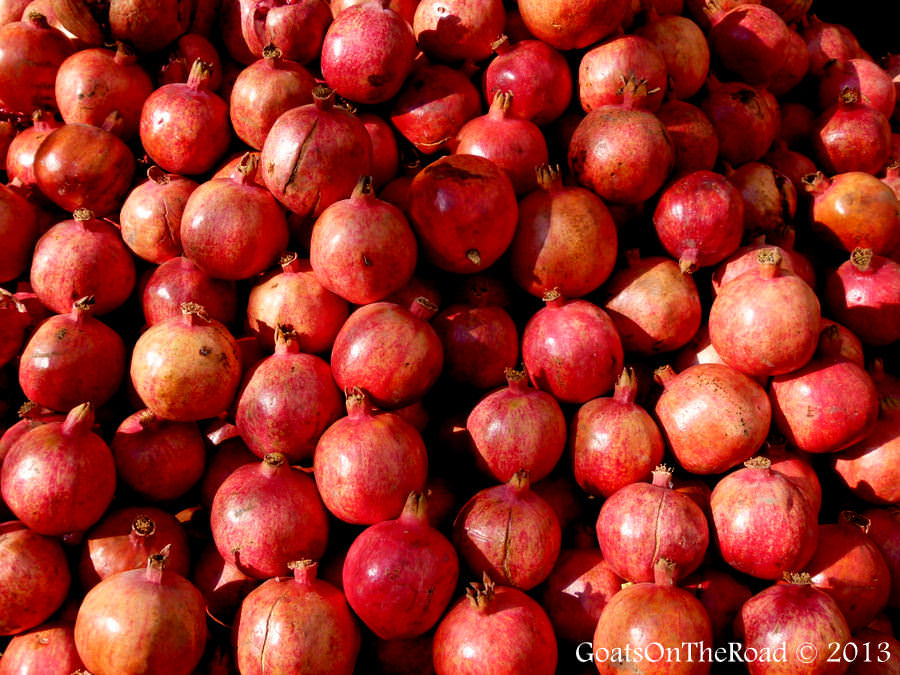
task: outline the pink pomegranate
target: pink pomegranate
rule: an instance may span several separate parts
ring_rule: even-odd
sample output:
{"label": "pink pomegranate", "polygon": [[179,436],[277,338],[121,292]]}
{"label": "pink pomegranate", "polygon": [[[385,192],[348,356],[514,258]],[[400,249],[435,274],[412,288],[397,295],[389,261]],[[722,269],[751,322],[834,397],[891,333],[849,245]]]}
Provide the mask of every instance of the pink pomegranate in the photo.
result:
{"label": "pink pomegranate", "polygon": [[708,74],[710,63],[710,49],[705,35],[698,25],[689,18],[678,13],[666,14],[661,12],[656,15],[649,15],[647,21],[637,26],[634,33],[652,42],[659,51],[665,63],[668,81],[666,88],[670,90],[672,96],[669,100],[683,101],[691,97],[701,89]]}
{"label": "pink pomegranate", "polygon": [[452,63],[467,60],[473,62],[483,61],[491,55],[492,44],[503,31],[506,18],[504,6],[501,0],[482,0],[475,2],[464,0],[420,0],[416,7],[412,24],[417,44],[427,57],[438,62]]}
{"label": "pink pomegranate", "polygon": [[552,395],[561,402],[581,404],[611,390],[623,366],[624,353],[620,337],[611,318],[597,305],[582,299],[569,300],[553,289],[544,295],[545,306],[533,314],[525,326],[522,337],[522,355],[526,369],[533,384]]}
{"label": "pink pomegranate", "polygon": [[561,539],[560,523],[553,508],[530,488],[528,471],[517,471],[505,484],[482,489],[470,498],[458,513],[453,525],[453,541],[461,557],[472,571],[501,579],[507,584],[527,591],[536,586],[549,575],[559,554]]}
{"label": "pink pomegranate", "polygon": [[84,665],[76,650],[73,631],[74,623],[69,620],[53,620],[39,625],[29,630],[20,633],[12,638],[6,648],[0,661],[0,675],[9,675],[40,672],[49,675],[69,675],[84,669]]}
{"label": "pink pomegranate", "polygon": [[560,50],[567,50],[584,48],[600,40],[613,32],[625,20],[629,7],[629,0],[590,0],[586,2],[567,0],[556,3],[545,3],[538,0],[523,0],[517,4],[523,24],[533,36]]}
{"label": "pink pomegranate", "polygon": [[888,162],[891,151],[891,128],[888,116],[861,101],[859,89],[849,86],[844,88],[835,103],[830,104],[820,116],[814,121],[811,138],[813,153],[821,169],[829,175],[857,171],[873,174],[878,173]]}
{"label": "pink pomegranate", "polygon": [[507,386],[494,391],[482,398],[472,409],[467,417],[466,426],[470,436],[476,461],[481,469],[499,482],[508,482],[518,470],[527,470],[532,481],[537,482],[550,473],[563,453],[566,441],[566,422],[559,404],[549,393],[528,387],[528,374],[523,370],[510,369],[506,371]]}
{"label": "pink pomegranate", "polygon": [[648,412],[635,402],[638,392],[634,369],[626,366],[618,377],[612,397],[597,397],[583,404],[571,419],[567,441],[572,459],[574,476],[580,487],[591,495],[607,497],[626,485],[647,479],[653,469],[661,463],[665,447],[659,428]]}
{"label": "pink pomegranate", "polygon": [[605,560],[618,575],[632,582],[648,582],[654,579],[656,565],[660,559],[667,559],[672,566],[671,573],[674,580],[682,579],[696,569],[704,559],[709,541],[709,527],[703,511],[690,497],[673,490],[672,471],[664,466],[657,466],[652,473],[652,483],[640,481],[626,485],[616,491],[604,501],[599,513],[596,526],[597,538]]}
{"label": "pink pomegranate", "polygon": [[864,439],[835,455],[833,459],[834,471],[853,494],[868,503],[880,505],[895,504],[900,498],[896,457],[900,456],[900,422],[897,413],[897,402],[891,398],[882,398],[880,415]]}
{"label": "pink pomegranate", "polygon": [[281,453],[271,453],[260,462],[244,464],[233,470],[217,488],[210,510],[210,525],[215,544],[222,558],[234,565],[246,575],[261,579],[288,574],[290,561],[304,558],[319,559],[325,551],[329,530],[327,514],[312,478],[298,469],[292,468]]}
{"label": "pink pomegranate", "polygon": [[313,463],[317,486],[327,509],[341,520],[356,524],[370,524],[396,517],[401,513],[410,492],[423,490],[427,476],[428,460],[425,445],[418,431],[397,414],[389,412],[376,413],[361,389],[353,387],[346,399],[347,415],[337,420],[322,433],[315,448]]}
{"label": "pink pomegranate", "polygon": [[763,233],[784,231],[792,222],[797,211],[798,201],[796,189],[788,177],[776,169],[760,161],[750,161],[737,168],[726,167],[725,175],[740,191],[744,206],[744,232],[751,236]]}
{"label": "pink pomegranate", "polygon": [[239,0],[239,31],[250,54],[258,58],[262,57],[265,46],[272,44],[281,51],[285,58],[305,65],[318,57],[321,52],[324,36],[332,21],[331,9],[325,0]]}
{"label": "pink pomegranate", "polygon": [[655,112],[661,104],[667,90],[667,65],[661,52],[651,40],[643,36],[631,34],[613,37],[588,50],[581,58],[578,68],[578,87],[580,104],[586,113],[604,105],[621,105],[624,101],[629,80],[636,79],[646,83],[647,94],[633,101],[635,108]]}
{"label": "pink pomegranate", "polygon": [[793,569],[802,569],[814,554],[818,540],[817,514],[794,482],[786,476],[771,469],[769,460],[758,457],[747,461],[744,467],[720,479],[713,490],[710,503],[714,539],[725,562],[737,570],[756,578],[774,580]]}
{"label": "pink pomegranate", "polygon": [[237,293],[234,281],[215,279],[186,257],[180,255],[162,263],[144,280],[143,289],[140,294],[144,318],[148,326],[182,314],[181,305],[186,302],[193,302],[203,306],[210,317],[226,325],[231,325],[237,314]]}
{"label": "pink pomegranate", "polygon": [[744,3],[726,11],[717,0],[707,3],[711,10],[708,15],[712,24],[708,34],[711,51],[722,65],[740,80],[752,85],[765,84],[771,81],[784,63],[787,53],[791,30],[778,13],[762,4]]}
{"label": "pink pomegranate", "polygon": [[722,82],[710,76],[706,90],[700,101],[700,107],[710,120],[717,133],[720,158],[734,166],[761,158],[769,149],[778,133],[780,116],[778,103],[773,95],[763,87],[759,87],[738,81]]}

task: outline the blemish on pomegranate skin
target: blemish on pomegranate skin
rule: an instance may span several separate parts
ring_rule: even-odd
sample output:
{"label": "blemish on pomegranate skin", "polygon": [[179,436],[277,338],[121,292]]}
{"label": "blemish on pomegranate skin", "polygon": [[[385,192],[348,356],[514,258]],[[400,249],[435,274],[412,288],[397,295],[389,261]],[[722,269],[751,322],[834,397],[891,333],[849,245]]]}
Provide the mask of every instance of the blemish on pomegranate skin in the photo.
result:
{"label": "blemish on pomegranate skin", "polygon": [[210,347],[204,345],[199,349],[199,353],[201,356],[205,356],[209,355],[212,351]]}

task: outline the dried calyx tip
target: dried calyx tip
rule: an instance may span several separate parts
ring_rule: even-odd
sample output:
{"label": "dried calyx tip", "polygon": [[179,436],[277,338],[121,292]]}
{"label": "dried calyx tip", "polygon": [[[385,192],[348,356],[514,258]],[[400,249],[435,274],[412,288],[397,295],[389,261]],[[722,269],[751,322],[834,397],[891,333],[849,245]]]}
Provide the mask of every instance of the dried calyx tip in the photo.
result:
{"label": "dried calyx tip", "polygon": [[761,456],[756,456],[749,459],[744,462],[744,466],[748,468],[768,469],[771,465],[771,460],[765,457]]}
{"label": "dried calyx tip", "polygon": [[206,321],[211,320],[204,307],[198,303],[194,302],[183,302],[180,306],[183,315],[188,316],[196,316]]}
{"label": "dried calyx tip", "polygon": [[782,577],[786,582],[797,585],[811,585],[811,575],[807,572],[785,572]]}
{"label": "dried calyx tip", "polygon": [[494,595],[495,591],[495,584],[487,573],[484,571],[482,583],[471,582],[466,590],[466,596],[477,608],[482,609],[487,607]]}

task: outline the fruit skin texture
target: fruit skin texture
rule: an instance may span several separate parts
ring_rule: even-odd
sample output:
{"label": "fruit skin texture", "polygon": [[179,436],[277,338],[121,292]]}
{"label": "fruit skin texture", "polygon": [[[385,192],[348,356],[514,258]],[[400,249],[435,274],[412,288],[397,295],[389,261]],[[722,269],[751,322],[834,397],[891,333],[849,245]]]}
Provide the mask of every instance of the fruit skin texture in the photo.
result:
{"label": "fruit skin texture", "polygon": [[71,579],[65,553],[58,539],[39,535],[19,521],[8,521],[0,524],[0,587],[4,590],[0,606],[0,635],[13,635],[37,626],[48,619],[62,604],[69,590]]}
{"label": "fruit skin texture", "polygon": [[758,255],[759,266],[757,270],[744,273],[721,288],[711,306],[708,319],[709,333],[712,345],[726,363],[751,376],[779,375],[791,372],[805,365],[813,356],[817,347],[821,325],[821,311],[818,297],[805,281],[791,273],[781,270],[781,256],[776,250],[761,250]]}
{"label": "fruit skin texture", "polygon": [[152,326],[139,337],[133,349],[130,371],[135,390],[147,407],[161,418],[177,421],[194,421],[215,416],[229,407],[237,391],[241,375],[241,359],[237,343],[227,328],[217,321],[206,316],[202,307],[186,302],[182,316],[168,319]]}
{"label": "fruit skin texture", "polygon": [[786,572],[804,567],[814,553],[818,539],[817,515],[803,494],[789,478],[770,469],[768,460],[757,458],[747,462],[744,467],[723,477],[713,489],[710,499],[714,537],[724,560],[735,569],[760,579],[779,579]]}
{"label": "fruit skin texture", "polygon": [[513,185],[506,173],[491,160],[476,155],[456,154],[440,158],[426,167],[414,177],[409,189],[409,210],[412,225],[426,256],[431,263],[444,270],[459,274],[473,273],[489,267],[506,251],[512,241],[518,217],[518,206]]}
{"label": "fruit skin texture", "polygon": [[30,630],[18,634],[9,642],[0,661],[0,675],[28,675],[39,673],[44,673],[56,675],[71,674],[85,667],[75,648],[73,629],[73,622],[65,620],[55,620],[43,623]]}
{"label": "fruit skin texture", "polygon": [[768,434],[771,420],[771,405],[764,389],[756,381],[727,365],[714,363],[704,363],[689,367],[677,375],[671,367],[664,366],[656,371],[657,381],[663,384],[664,389],[655,406],[657,420],[668,445],[684,470],[698,474],[716,474],[738,465],[760,449]]}
{"label": "fruit skin texture", "polygon": [[868,503],[882,505],[892,505],[900,501],[900,418],[895,414],[885,414],[885,409],[896,408],[896,404],[883,399],[881,403],[882,412],[868,435],[864,439],[834,455],[832,468],[853,494]]}
{"label": "fruit skin texture", "polygon": [[454,603],[438,625],[433,641],[433,662],[436,675],[490,675],[501,672],[511,675],[552,675],[556,669],[558,656],[556,640],[551,623],[544,610],[537,602],[520,590],[509,586],[496,586],[487,576],[483,585],[474,583],[466,590],[466,596]]}
{"label": "fruit skin texture", "polygon": [[554,3],[547,3],[540,0],[522,0],[517,4],[522,20],[530,33],[559,50],[579,49],[595,43],[609,34],[621,23],[628,13],[628,0],[565,0]]}
{"label": "fruit skin texture", "polygon": [[437,623],[454,594],[459,571],[458,557],[450,541],[428,523],[425,495],[413,492],[409,496],[403,511],[398,518],[374,524],[359,534],[347,550],[342,569],[343,588],[349,604],[370,630],[384,640],[410,639],[424,633]]}
{"label": "fruit skin texture", "polygon": [[534,313],[526,325],[522,339],[522,354],[526,369],[534,386],[548,392],[561,402],[581,404],[611,390],[623,366],[624,352],[620,338],[613,322],[601,308],[588,301],[579,299],[569,300],[552,291],[544,296],[546,306]]}
{"label": "fruit skin texture", "polygon": [[361,642],[359,628],[341,592],[331,584],[316,577],[317,564],[309,560],[292,562],[293,576],[280,576],[269,579],[247,595],[235,620],[233,634],[236,647],[236,664],[243,675],[265,675],[269,673],[302,673],[312,675],[349,675],[353,672]]}

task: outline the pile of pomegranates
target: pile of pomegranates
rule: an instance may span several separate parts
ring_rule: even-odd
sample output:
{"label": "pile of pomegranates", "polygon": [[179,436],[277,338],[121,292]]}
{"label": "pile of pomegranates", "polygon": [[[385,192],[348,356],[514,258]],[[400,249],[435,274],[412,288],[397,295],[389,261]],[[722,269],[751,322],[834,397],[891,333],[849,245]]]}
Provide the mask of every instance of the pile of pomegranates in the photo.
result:
{"label": "pile of pomegranates", "polygon": [[900,673],[900,306],[900,62],[878,18],[828,0],[0,0],[0,675],[315,675],[551,675],[555,673]]}

